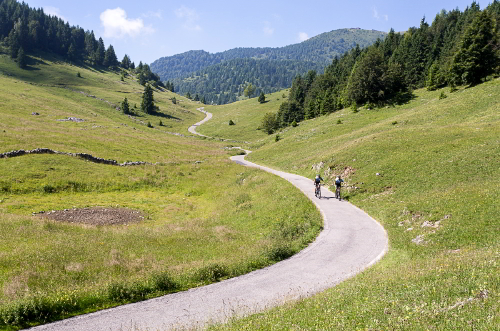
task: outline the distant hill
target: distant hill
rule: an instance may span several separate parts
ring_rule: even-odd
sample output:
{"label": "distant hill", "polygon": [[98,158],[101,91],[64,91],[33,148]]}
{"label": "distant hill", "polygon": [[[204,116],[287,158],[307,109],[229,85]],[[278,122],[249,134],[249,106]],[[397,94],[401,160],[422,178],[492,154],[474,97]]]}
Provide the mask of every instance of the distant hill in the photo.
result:
{"label": "distant hill", "polygon": [[226,51],[213,54],[202,50],[195,50],[167,57],[163,57],[153,62],[150,66],[152,71],[160,75],[160,78],[165,81],[189,75],[194,72],[219,63],[226,60],[230,60],[240,58],[247,58],[277,60],[294,60],[315,62],[324,66],[330,63],[334,57],[341,55],[358,44],[362,48],[373,44],[378,38],[384,39],[387,33],[373,30],[356,29],[343,29],[335,30],[318,35],[300,43],[278,48],[236,48]]}
{"label": "distant hill", "polygon": [[292,86],[291,82],[296,75],[301,75],[310,70],[316,70],[319,74],[335,57],[340,56],[357,45],[363,48],[372,44],[378,39],[384,40],[387,33],[373,30],[357,29],[341,29],[321,34],[300,43],[278,48],[237,48],[214,54],[201,50],[195,50],[156,60],[150,66],[152,71],[160,76],[163,81],[172,81],[175,87],[175,91],[181,94],[189,93],[193,96],[197,94],[204,97],[207,103],[214,103],[221,104],[236,101],[243,91],[245,85],[251,83],[257,87],[256,96],[261,92],[268,93]]}

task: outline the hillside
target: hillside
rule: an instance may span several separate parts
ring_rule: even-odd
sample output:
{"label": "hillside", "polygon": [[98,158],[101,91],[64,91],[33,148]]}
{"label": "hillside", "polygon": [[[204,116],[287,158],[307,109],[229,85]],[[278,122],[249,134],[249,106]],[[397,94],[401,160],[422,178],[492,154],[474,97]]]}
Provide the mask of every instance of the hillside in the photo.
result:
{"label": "hillside", "polygon": [[250,82],[256,89],[252,97],[259,96],[261,92],[268,93],[279,91],[292,85],[293,79],[298,75],[304,75],[310,70],[321,71],[322,67],[312,62],[306,62],[290,60],[269,60],[265,59],[259,60],[247,58],[248,59],[235,59],[226,61],[206,68],[197,72],[191,76],[183,79],[179,78],[172,81],[175,87],[175,91],[183,95],[189,93],[193,97],[197,94],[205,99],[205,104],[227,104],[244,98],[244,90]]}
{"label": "hillside", "polygon": [[[345,199],[366,211],[384,225],[389,234],[390,250],[383,260],[366,272],[322,294],[213,329],[252,330],[257,326],[262,330],[295,328],[335,330],[384,329],[407,330],[450,330],[465,329],[496,330],[500,320],[498,298],[500,287],[497,276],[500,271],[498,262],[499,240],[498,202],[500,198],[500,147],[498,139],[500,124],[500,79],[496,78],[471,88],[462,87],[451,94],[447,88],[434,91],[415,90],[409,102],[399,106],[370,109],[362,107],[357,113],[349,109],[342,109],[328,115],[301,122],[297,127],[288,127],[269,136],[257,129],[265,113],[271,111],[283,98],[277,93],[269,96],[269,105],[259,105],[257,100],[247,100],[224,106],[207,106],[206,110],[213,113],[212,122],[197,128],[203,134],[248,141],[248,148],[254,151],[246,158],[254,162],[312,178],[319,172],[330,186],[336,175],[341,174],[346,182],[343,191]],[[227,126],[229,118],[235,122],[234,126]]]}
{"label": "hillside", "polygon": [[247,84],[251,83],[257,87],[257,96],[260,92],[269,93],[284,88],[290,87],[292,81],[295,76],[304,74],[310,70],[314,70],[321,73],[326,65],[330,64],[334,58],[343,54],[357,45],[362,48],[373,44],[376,40],[385,38],[386,33],[372,30],[350,29],[340,29],[318,35],[303,42],[296,44],[278,48],[237,48],[223,52],[213,54],[203,51],[192,51],[159,59],[151,64],[151,69],[165,81],[173,81],[176,91],[185,96],[188,92],[193,96],[197,94],[205,98],[206,103],[224,104],[238,100],[242,95],[243,90]]}
{"label": "hillside", "polygon": [[[245,273],[274,263],[302,249],[320,231],[321,217],[312,203],[288,183],[256,170],[244,169],[230,161],[226,144],[191,136],[186,128],[204,117],[196,109],[200,104],[163,89],[154,89],[154,100],[159,109],[150,115],[139,110],[144,89],[134,72],[129,70],[111,71],[98,67],[70,65],[55,55],[29,56],[26,69],[19,68],[0,46],[0,234],[0,329],[15,330],[54,320],[187,289]],[[127,116],[119,107],[126,96],[132,113]],[[283,237],[286,232],[294,233],[293,239]],[[285,200],[279,192],[286,192]]]}
{"label": "hillside", "polygon": [[237,48],[226,51],[213,54],[200,50],[194,51],[190,51],[172,56],[161,58],[151,63],[151,70],[159,75],[163,81],[189,76],[192,73],[227,60],[252,58],[257,59],[284,60],[294,60],[310,62],[314,62],[322,66],[330,63],[335,56],[339,56],[354,47],[358,44],[362,48],[372,44],[379,38],[383,40],[387,33],[373,30],[351,29],[340,29],[320,34],[305,41],[300,43],[277,48]]}

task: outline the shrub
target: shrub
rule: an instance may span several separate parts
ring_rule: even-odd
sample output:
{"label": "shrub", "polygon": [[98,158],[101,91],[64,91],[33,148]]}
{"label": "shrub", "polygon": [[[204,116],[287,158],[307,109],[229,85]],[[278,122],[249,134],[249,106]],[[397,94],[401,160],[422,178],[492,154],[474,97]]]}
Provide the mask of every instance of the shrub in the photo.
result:
{"label": "shrub", "polygon": [[298,125],[295,119],[292,123],[292,127],[297,127]]}
{"label": "shrub", "polygon": [[164,273],[159,273],[153,274],[152,279],[153,286],[155,290],[164,291],[169,291],[177,288],[177,284],[175,283],[167,272],[162,272]]}
{"label": "shrub", "polygon": [[442,91],[439,97],[439,101],[440,100],[447,98],[447,95]]}
{"label": "shrub", "polygon": [[338,119],[336,124],[342,124],[342,120],[340,119]]}
{"label": "shrub", "polygon": [[163,123],[160,119],[159,124],[159,126],[163,126]]}
{"label": "shrub", "polygon": [[196,280],[203,282],[214,282],[218,281],[222,278],[229,275],[229,271],[227,267],[223,265],[217,263],[213,263],[198,270],[198,271],[195,276]]}
{"label": "shrub", "polygon": [[393,125],[395,125],[399,123],[397,121],[393,121],[392,124]]}
{"label": "shrub", "polygon": [[80,71],[79,73],[78,71],[76,76],[79,78],[81,78],[81,76]]}
{"label": "shrub", "polygon": [[230,119],[228,124],[231,126],[236,124],[231,120]]}
{"label": "shrub", "polygon": [[152,125],[148,120],[147,127],[152,128],[154,127]]}
{"label": "shrub", "polygon": [[282,139],[281,138],[278,133],[275,137],[275,142],[277,142]]}
{"label": "shrub", "polygon": [[291,248],[289,244],[284,242],[280,242],[282,243],[277,243],[270,247],[265,253],[266,256],[269,260],[277,262],[284,260],[294,255],[295,251]]}

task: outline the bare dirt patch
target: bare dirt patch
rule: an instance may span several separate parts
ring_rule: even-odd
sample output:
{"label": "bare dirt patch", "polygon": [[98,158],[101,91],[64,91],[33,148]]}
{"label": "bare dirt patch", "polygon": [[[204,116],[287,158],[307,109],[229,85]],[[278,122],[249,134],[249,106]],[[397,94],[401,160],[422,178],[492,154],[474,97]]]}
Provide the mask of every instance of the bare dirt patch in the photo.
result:
{"label": "bare dirt patch", "polygon": [[144,216],[142,212],[135,210],[124,208],[93,207],[95,208],[68,209],[48,212],[38,214],[39,217],[61,222],[74,223],[92,225],[98,225],[102,226],[109,225],[114,225],[136,223],[144,220]]}

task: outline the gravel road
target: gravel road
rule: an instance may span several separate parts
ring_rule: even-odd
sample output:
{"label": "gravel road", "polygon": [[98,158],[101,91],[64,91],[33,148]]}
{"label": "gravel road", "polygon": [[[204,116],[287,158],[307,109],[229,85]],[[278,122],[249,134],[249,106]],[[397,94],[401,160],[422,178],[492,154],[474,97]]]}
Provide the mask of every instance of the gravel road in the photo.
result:
{"label": "gravel road", "polygon": [[[37,327],[32,330],[165,330],[191,328],[203,328],[207,323],[224,322],[230,318],[264,310],[291,300],[309,296],[334,286],[340,282],[353,276],[381,259],[388,248],[388,237],[382,226],[363,211],[347,202],[334,199],[332,192],[322,188],[322,199],[315,198],[312,179],[267,168],[244,160],[244,156],[232,156],[233,161],[245,166],[260,168],[282,177],[292,183],[317,205],[324,218],[324,229],[313,243],[296,255],[269,267],[241,276],[206,286],[145,301],[72,318],[51,324]],[[195,128],[191,132],[196,134]]]}

